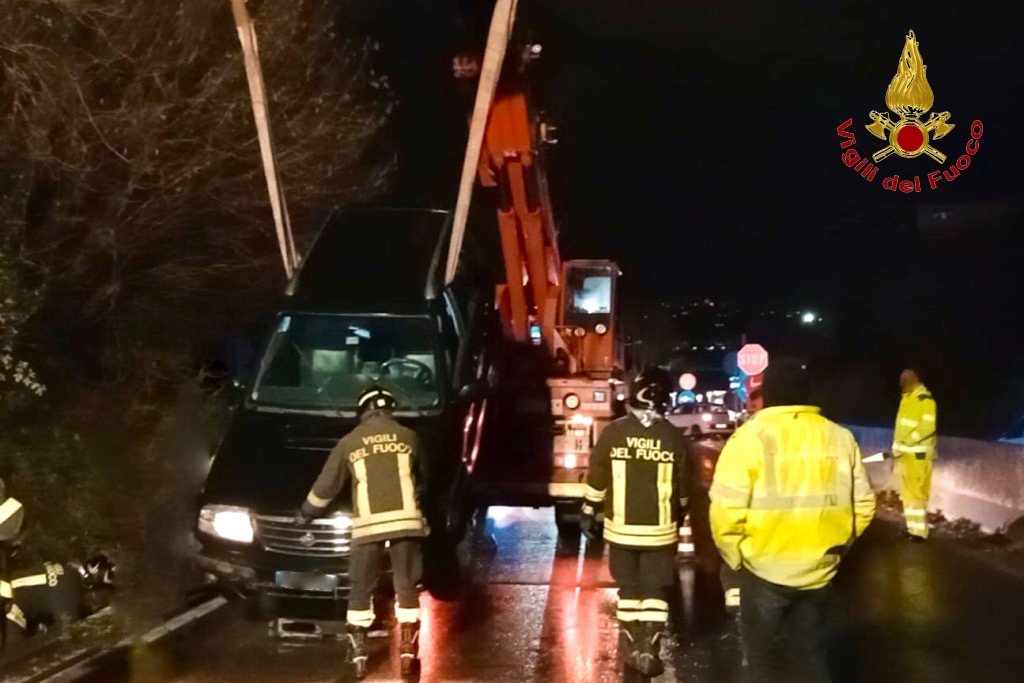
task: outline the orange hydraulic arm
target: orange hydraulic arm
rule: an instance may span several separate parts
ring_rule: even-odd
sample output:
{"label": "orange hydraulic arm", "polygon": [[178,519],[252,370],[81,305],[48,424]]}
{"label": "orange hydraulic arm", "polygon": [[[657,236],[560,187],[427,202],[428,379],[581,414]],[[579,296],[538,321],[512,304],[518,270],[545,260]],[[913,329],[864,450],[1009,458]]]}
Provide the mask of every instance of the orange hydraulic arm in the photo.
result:
{"label": "orange hydraulic arm", "polygon": [[[530,109],[524,74],[526,63],[540,55],[540,45],[519,44],[511,38],[518,0],[496,0],[482,66],[471,59],[456,59],[454,65],[458,77],[479,77],[448,257],[447,277],[451,281],[460,251],[476,174],[482,186],[498,188],[498,221],[506,281],[497,288],[496,303],[509,338],[526,343],[535,340],[531,330],[540,329],[540,341],[553,358],[563,357],[566,374],[607,374],[621,367],[614,346],[614,284],[619,268],[609,261],[561,261],[543,160],[544,129]],[[510,46],[515,57],[506,64],[505,54]]]}
{"label": "orange hydraulic arm", "polygon": [[528,341],[531,324],[540,326],[542,341],[553,351],[558,344],[555,328],[560,287],[561,265],[552,218],[547,212],[546,188],[540,159],[535,151],[531,122],[525,94],[520,91],[498,94],[494,101],[485,134],[479,169],[480,184],[499,189],[498,220],[507,282],[498,289],[498,304],[512,336],[519,341]]}

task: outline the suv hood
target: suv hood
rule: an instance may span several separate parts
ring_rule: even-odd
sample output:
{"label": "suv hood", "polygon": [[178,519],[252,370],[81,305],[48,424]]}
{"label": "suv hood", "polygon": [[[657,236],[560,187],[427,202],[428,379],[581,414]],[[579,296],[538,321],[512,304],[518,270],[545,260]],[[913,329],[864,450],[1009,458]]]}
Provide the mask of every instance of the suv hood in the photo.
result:
{"label": "suv hood", "polygon": [[[292,514],[299,508],[338,440],[356,425],[353,419],[260,412],[239,408],[217,450],[201,496],[200,504],[220,504],[241,506],[262,512],[285,512]],[[349,508],[348,493],[339,496],[332,507]]]}
{"label": "suv hood", "polygon": [[[338,440],[356,426],[356,418],[266,412],[238,407],[225,435],[216,452],[199,501],[200,505],[211,504],[234,505],[265,513],[294,514],[302,504]],[[426,416],[413,419],[399,419],[401,423],[417,430],[429,454],[439,453],[438,430],[444,419],[439,416]],[[347,486],[330,509],[351,510],[351,502]]]}

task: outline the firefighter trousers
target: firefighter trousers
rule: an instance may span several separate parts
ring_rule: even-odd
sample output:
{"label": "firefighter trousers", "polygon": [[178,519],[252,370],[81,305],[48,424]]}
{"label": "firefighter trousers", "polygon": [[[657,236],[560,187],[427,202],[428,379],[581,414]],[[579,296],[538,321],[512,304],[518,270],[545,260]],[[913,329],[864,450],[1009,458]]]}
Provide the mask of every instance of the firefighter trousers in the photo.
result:
{"label": "firefighter trousers", "polygon": [[617,620],[624,622],[636,621],[666,623],[668,619],[668,597],[676,579],[676,566],[675,561],[677,550],[675,545],[649,549],[639,549],[609,544],[609,570],[618,587]]}
{"label": "firefighter trousers", "polygon": [[742,603],[740,609],[740,627],[744,648],[748,662],[748,683],[829,683],[831,679],[827,663],[827,615],[832,593],[831,585],[819,589],[805,590],[770,583],[744,569],[739,573],[742,590]]}
{"label": "firefighter trousers", "polygon": [[346,620],[350,625],[368,628],[372,625],[375,615],[372,598],[377,586],[384,553],[389,552],[393,584],[396,595],[395,609],[397,620],[401,623],[413,623],[419,621],[419,584],[422,578],[423,566],[422,540],[418,538],[392,539],[387,550],[384,542],[367,543],[353,546],[349,567],[350,589]]}
{"label": "firefighter trousers", "polygon": [[896,458],[894,464],[894,473],[897,478],[899,494],[903,505],[907,530],[910,534],[924,538],[928,538],[927,510],[929,501],[933,466],[933,457],[926,453],[903,453]]}

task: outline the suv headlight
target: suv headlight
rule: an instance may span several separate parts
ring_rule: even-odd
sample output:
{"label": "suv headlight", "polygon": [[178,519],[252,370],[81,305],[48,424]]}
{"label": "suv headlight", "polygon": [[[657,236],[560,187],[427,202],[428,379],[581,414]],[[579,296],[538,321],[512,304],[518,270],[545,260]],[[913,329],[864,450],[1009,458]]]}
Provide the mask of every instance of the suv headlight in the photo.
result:
{"label": "suv headlight", "polygon": [[249,510],[241,507],[218,505],[207,505],[200,510],[198,529],[202,532],[223,539],[241,543],[252,543],[254,536],[254,532],[252,520]]}
{"label": "suv headlight", "polygon": [[317,520],[322,524],[337,530],[343,530],[350,529],[353,523],[351,518],[349,515],[342,513],[336,513],[335,515]]}

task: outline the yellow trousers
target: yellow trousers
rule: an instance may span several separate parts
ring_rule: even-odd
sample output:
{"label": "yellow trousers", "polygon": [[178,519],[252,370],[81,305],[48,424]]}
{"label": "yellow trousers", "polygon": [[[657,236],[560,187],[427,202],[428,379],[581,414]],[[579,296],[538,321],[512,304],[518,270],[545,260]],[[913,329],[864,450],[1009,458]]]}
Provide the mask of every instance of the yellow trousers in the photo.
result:
{"label": "yellow trousers", "polygon": [[930,454],[904,453],[895,458],[894,467],[899,495],[903,505],[907,530],[910,534],[924,538],[928,537],[927,511],[929,499],[934,456]]}

